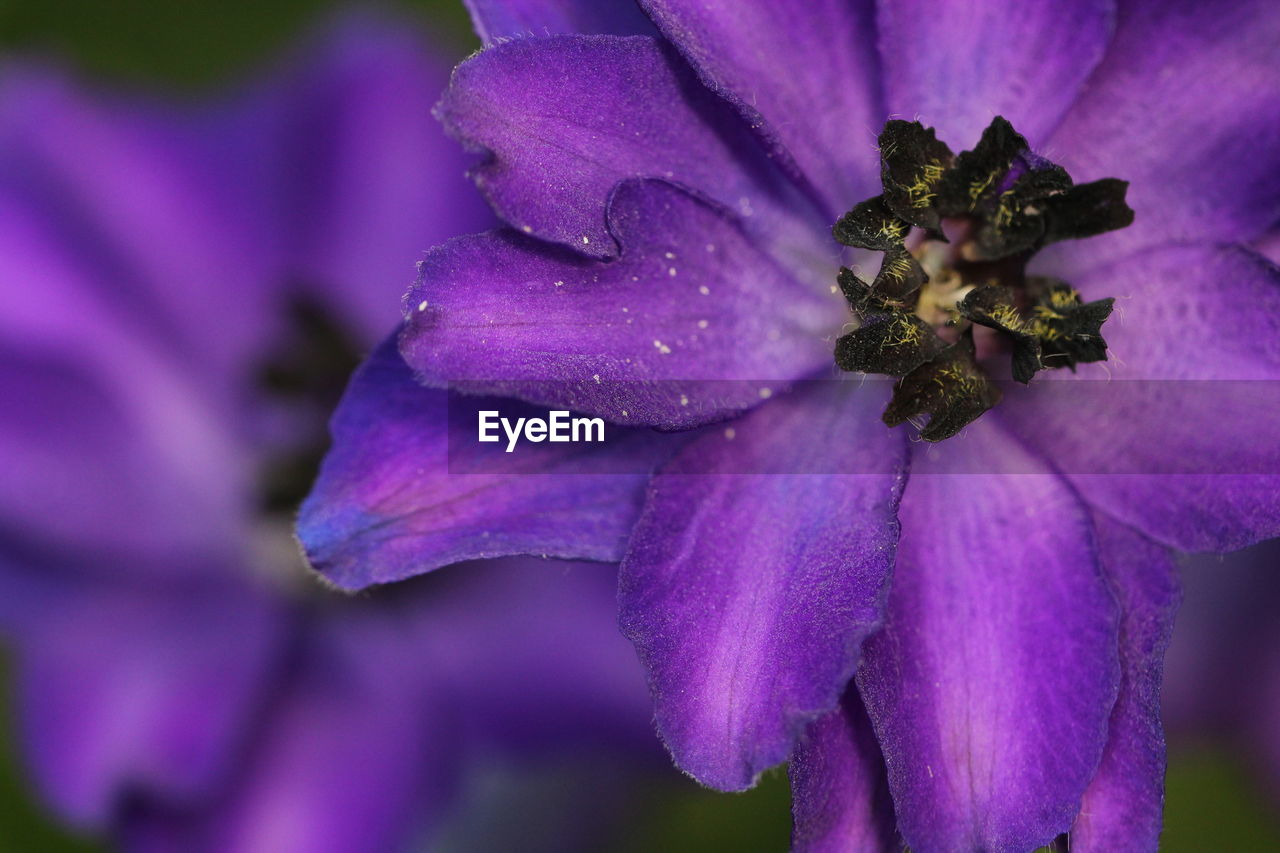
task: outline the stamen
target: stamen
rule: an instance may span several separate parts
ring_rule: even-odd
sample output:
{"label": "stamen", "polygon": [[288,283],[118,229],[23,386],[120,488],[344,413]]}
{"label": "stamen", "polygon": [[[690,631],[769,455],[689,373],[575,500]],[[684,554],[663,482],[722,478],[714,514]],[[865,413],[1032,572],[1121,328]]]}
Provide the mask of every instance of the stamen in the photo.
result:
{"label": "stamen", "polygon": [[[1010,357],[1013,378],[1027,384],[1037,371],[1105,360],[1107,347],[1100,328],[1112,311],[1111,298],[1084,304],[1078,292],[1061,281],[1026,276],[1027,261],[1042,247],[1058,240],[1084,238],[1129,225],[1134,214],[1124,201],[1127,183],[1112,178],[1075,186],[1064,169],[1033,153],[1005,118],[995,118],[973,150],[955,154],[920,122],[889,121],[879,137],[883,194],[859,203],[835,224],[832,235],[843,244],[885,253],[879,272],[870,285],[843,268],[837,281],[861,325],[838,340],[834,357],[843,370],[900,376],[884,420],[892,426],[930,415],[921,437],[932,442],[952,436],[998,402],[1001,393],[977,362],[974,325],[991,329]],[[905,241],[913,226],[922,229],[922,240],[909,251]]]}

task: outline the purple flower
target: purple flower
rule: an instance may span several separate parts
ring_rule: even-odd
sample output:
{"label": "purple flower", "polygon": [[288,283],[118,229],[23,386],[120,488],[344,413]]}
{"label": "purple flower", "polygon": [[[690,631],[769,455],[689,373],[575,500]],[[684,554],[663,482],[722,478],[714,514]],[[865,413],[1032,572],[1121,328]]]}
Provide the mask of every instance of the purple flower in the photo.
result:
{"label": "purple flower", "polygon": [[290,71],[221,104],[187,108],[87,92],[50,69],[10,65],[0,81],[0,392],[0,627],[13,651],[18,725],[25,759],[42,796],[69,822],[112,834],[130,849],[353,851],[400,849],[438,827],[477,756],[557,755],[650,743],[647,696],[613,619],[614,579],[607,567],[510,559],[353,600],[321,587],[306,569],[291,535],[292,513],[323,447],[325,419],[358,351],[394,320],[394,297],[412,277],[412,258],[456,229],[484,227],[491,219],[462,176],[462,158],[425,109],[448,69],[398,26],[352,17],[317,44]]}
{"label": "purple flower", "polygon": [[[1280,532],[1274,380],[1279,370],[1280,273],[1259,253],[1280,215],[1280,92],[1272,70],[1280,16],[1269,2],[811,2],[640,0],[653,25],[604,14],[610,3],[473,2],[487,48],[460,66],[436,111],[452,134],[484,156],[471,175],[507,228],[448,242],[430,253],[408,298],[397,360],[388,346],[354,382],[334,424],[335,446],[301,515],[300,534],[314,565],[343,588],[393,581],[468,558],[524,553],[621,562],[621,622],[647,669],[660,733],[679,766],[707,785],[735,791],[790,758],[798,849],[899,849],[898,834],[914,851],[1029,850],[1070,831],[1072,850],[1155,849],[1160,822],[1164,749],[1158,709],[1160,666],[1179,592],[1167,549],[1233,549]],[[838,216],[883,191],[875,135],[890,117],[917,118],[956,150],[972,149],[998,114],[1077,181],[1127,180],[1132,226],[1040,251],[1028,272],[1067,281],[1085,301],[1117,299],[1106,333],[1109,361],[1040,377],[951,439],[927,448],[881,422],[886,383],[834,382],[833,343],[850,316],[835,287],[844,256],[830,234]],[[513,464],[480,452],[473,418],[431,426],[426,416],[450,385],[525,402],[599,415],[615,425],[609,450],[562,443]],[[1020,149],[990,177],[1002,193],[1049,161]],[[1039,216],[1030,200],[1011,213]]]}

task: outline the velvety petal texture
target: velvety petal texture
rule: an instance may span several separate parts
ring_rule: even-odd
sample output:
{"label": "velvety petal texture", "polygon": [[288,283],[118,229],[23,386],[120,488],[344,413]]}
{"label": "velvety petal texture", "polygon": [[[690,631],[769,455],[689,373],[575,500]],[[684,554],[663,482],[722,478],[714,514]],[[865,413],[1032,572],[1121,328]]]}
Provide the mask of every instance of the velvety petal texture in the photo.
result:
{"label": "velvety petal texture", "polygon": [[807,289],[771,258],[760,251],[730,212],[661,180],[621,184],[610,201],[609,226],[623,250],[612,263],[587,259],[509,231],[461,238],[431,252],[421,266],[421,280],[409,296],[410,318],[401,339],[401,353],[422,379],[434,387],[464,380],[468,391],[498,394],[599,415],[615,422],[680,428],[719,419],[767,399],[782,384],[829,365],[831,347],[823,338],[842,317],[831,296]]}
{"label": "velvety petal texture", "polygon": [[[620,249],[606,222],[605,210],[612,190],[620,180],[649,177],[672,180],[710,196],[743,217],[760,240],[777,240],[781,231],[795,231],[794,221],[808,209],[731,108],[706,90],[672,48],[660,40],[646,37],[561,36],[510,41],[484,50],[459,66],[436,112],[450,132],[468,146],[487,153],[471,175],[500,216],[513,228],[596,257],[615,256]],[[807,224],[821,228],[824,219],[816,216]]]}
{"label": "velvety petal texture", "polygon": [[[300,514],[297,533],[313,566],[335,584],[350,589],[397,580],[467,559],[524,554],[617,561],[639,510],[648,473],[681,444],[681,438],[640,431],[605,448],[579,443],[548,444],[537,457],[502,453],[478,442],[476,406],[451,404],[448,392],[421,388],[399,356],[392,341],[385,342],[357,373],[331,424],[334,445]],[[512,419],[532,412],[510,401],[493,401],[493,409]]]}
{"label": "velvety petal texture", "polygon": [[1280,422],[1280,274],[1275,265],[1243,248],[1192,245],[1155,248],[1080,277],[1075,283],[1087,299],[1107,295],[1119,296],[1115,315],[1105,329],[1111,359],[1104,365],[1082,365],[1078,381],[1038,381],[1024,393],[1007,395],[998,415],[1050,457],[1094,506],[1162,542],[1186,550],[1232,550],[1280,533],[1280,445],[1258,433],[1260,425]]}
{"label": "velvety petal texture", "polygon": [[1102,58],[1111,35],[1115,12],[1113,0],[1081,0],[1067,3],[1042,0],[880,0],[877,11],[887,114],[916,119],[937,129],[937,135],[955,151],[972,148],[994,116],[1004,115],[1033,146],[1041,146],[1080,92],[1087,77]]}
{"label": "velvety petal texture", "polygon": [[652,26],[633,0],[463,0],[471,14],[476,34],[487,44],[510,38],[574,33],[627,35],[652,33]]}
{"label": "velvety petal texture", "polygon": [[769,146],[773,157],[790,167],[833,217],[876,191],[879,170],[873,142],[884,117],[877,77],[879,69],[874,47],[875,27],[873,4],[870,0],[807,0],[802,11],[789,4],[760,0],[640,0],[664,34],[680,49],[709,88],[732,103]]}
{"label": "velvety petal texture", "polygon": [[808,386],[692,443],[655,477],[624,562],[620,579],[621,624],[649,672],[659,731],[681,768],[705,784],[727,791],[750,787],[762,771],[786,759],[806,724],[835,708],[858,660],[861,641],[879,624],[884,591],[897,540],[896,505],[902,486],[905,451],[902,435],[886,431],[876,417],[883,396],[853,383],[823,382]]}
{"label": "velvety petal texture", "polygon": [[839,708],[811,725],[793,755],[789,767],[792,796],[793,827],[792,846],[793,853],[845,853],[850,850],[865,853],[901,853],[903,844],[895,829],[895,819],[883,757],[861,699],[852,685]]}
{"label": "velvety petal texture", "polygon": [[1127,201],[1137,214],[1133,226],[1085,241],[1063,243],[1049,250],[1060,275],[1071,276],[1145,246],[1178,241],[1250,241],[1280,219],[1280,110],[1276,109],[1275,47],[1280,41],[1280,13],[1271,0],[1230,0],[1206,4],[1192,0],[1132,0],[1120,4],[1117,28],[1110,49],[1085,90],[1044,149],[1080,182],[1113,176],[1130,182]]}
{"label": "velvety petal texture", "polygon": [[1088,853],[1157,851],[1164,799],[1165,742],[1161,718],[1160,691],[1164,654],[1169,644],[1180,594],[1176,569],[1167,550],[1110,520],[1095,515],[1101,562],[1116,592],[1122,612],[1120,632],[1121,685],[1109,726],[1107,744],[1099,770],[1087,789],[1070,836],[1072,850]]}
{"label": "velvety petal texture", "polygon": [[[1099,566],[1089,514],[1068,486],[1029,457],[988,418],[970,425],[962,435],[915,455],[911,480],[900,509],[902,532],[884,628],[866,643],[857,682],[883,750],[901,834],[916,853],[964,850],[1027,851],[1048,843],[1070,827],[1101,758],[1119,680],[1116,603]],[[980,459],[986,473],[959,473]]]}

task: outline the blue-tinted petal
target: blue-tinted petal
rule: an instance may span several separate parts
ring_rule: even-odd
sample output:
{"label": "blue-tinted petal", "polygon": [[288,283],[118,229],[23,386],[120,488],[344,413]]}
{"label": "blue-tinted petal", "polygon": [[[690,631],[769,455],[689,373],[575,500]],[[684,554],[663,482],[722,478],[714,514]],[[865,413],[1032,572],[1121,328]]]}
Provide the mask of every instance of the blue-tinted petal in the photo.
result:
{"label": "blue-tinted petal", "polygon": [[[332,422],[334,445],[300,514],[297,533],[313,565],[337,585],[350,589],[397,580],[462,560],[517,554],[534,554],[600,560],[618,560],[640,506],[648,472],[679,445],[682,438],[637,431],[608,446],[568,443],[542,446],[545,451],[534,457],[508,455],[479,442],[475,405],[450,406],[448,393],[418,386],[389,339],[357,373]],[[531,413],[518,404],[498,399],[491,408],[513,418]]]}

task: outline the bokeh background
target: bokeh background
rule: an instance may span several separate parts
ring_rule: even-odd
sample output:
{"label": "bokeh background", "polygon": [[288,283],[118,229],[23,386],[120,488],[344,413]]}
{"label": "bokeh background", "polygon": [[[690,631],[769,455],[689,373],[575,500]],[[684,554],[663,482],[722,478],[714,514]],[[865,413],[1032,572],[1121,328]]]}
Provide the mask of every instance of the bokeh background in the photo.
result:
{"label": "bokeh background", "polygon": [[[1164,851],[1280,851],[1280,594],[1280,546],[1269,543],[1229,557],[1196,557],[1185,560],[1186,595],[1169,658],[1165,695],[1171,749]],[[247,82],[334,13],[337,4],[320,0],[186,0],[177,4],[168,0],[0,0],[0,55],[54,60],[95,85],[193,99]],[[433,850],[537,849],[538,841],[555,850],[564,828],[589,813],[603,822],[592,846],[618,851],[785,850],[790,826],[785,772],[773,771],[752,793],[725,795],[704,791],[659,762],[618,770],[619,784],[607,791],[566,781],[564,767],[532,771],[519,778],[490,777],[472,785]],[[7,677],[0,712],[0,851],[94,851],[111,849],[109,841],[68,830],[42,805],[25,776],[13,735]],[[459,56],[478,47],[460,0],[401,0],[390,7]],[[519,825],[519,841],[502,834]]]}

